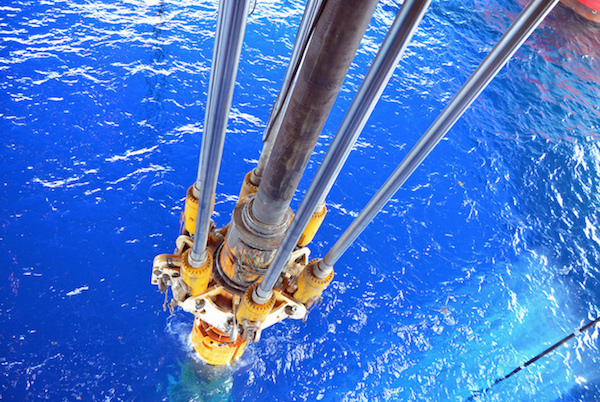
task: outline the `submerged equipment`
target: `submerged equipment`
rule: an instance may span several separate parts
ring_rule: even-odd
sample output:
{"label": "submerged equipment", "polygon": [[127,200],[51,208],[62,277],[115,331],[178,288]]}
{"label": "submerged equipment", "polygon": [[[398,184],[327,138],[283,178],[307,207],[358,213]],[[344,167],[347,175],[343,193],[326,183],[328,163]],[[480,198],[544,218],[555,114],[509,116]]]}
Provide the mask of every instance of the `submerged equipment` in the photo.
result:
{"label": "submerged equipment", "polygon": [[310,259],[309,245],[326,215],[326,197],[432,0],[405,0],[402,5],[334,138],[297,211],[292,211],[289,205],[375,9],[378,0],[308,0],[294,46],[289,66],[265,131],[264,144],[257,167],[245,176],[231,220],[225,227],[217,228],[212,220],[218,173],[250,0],[220,0],[197,181],[187,190],[182,231],[173,254],[160,254],[154,260],[151,282],[167,297],[169,287],[173,296],[168,305],[171,311],[177,306],[196,316],[190,339],[200,358],[213,365],[230,364],[241,356],[249,343],[258,341],[264,329],[285,319],[306,319],[308,312],[331,282],[334,275],[333,266],[374,217],[439,142],[559,0],[532,0],[509,28],[492,50],[394,172],[323,259]]}

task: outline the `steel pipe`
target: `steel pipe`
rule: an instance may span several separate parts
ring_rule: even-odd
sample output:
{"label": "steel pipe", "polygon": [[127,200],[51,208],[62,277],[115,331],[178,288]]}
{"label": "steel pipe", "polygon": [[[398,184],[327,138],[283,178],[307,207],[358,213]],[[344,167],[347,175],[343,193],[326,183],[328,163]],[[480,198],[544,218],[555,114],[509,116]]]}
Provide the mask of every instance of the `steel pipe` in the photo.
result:
{"label": "steel pipe", "polygon": [[288,101],[294,81],[301,67],[303,58],[313,30],[318,14],[324,0],[308,0],[300,24],[288,66],[279,92],[272,110],[266,127],[263,136],[263,146],[258,163],[252,172],[251,181],[254,185],[259,185],[260,181],[269,158],[276,138],[280,128],[284,110]]}
{"label": "steel pipe", "polygon": [[319,275],[326,275],[343,254],[362,232],[370,222],[428,155],[476,98],[558,2],[560,0],[532,0],[521,13],[471,76],[396,169],[318,265]]}
{"label": "steel pipe", "polygon": [[252,207],[253,216],[262,223],[272,225],[280,224],[285,215],[302,174],[343,82],[377,4],[377,0],[328,0],[324,5],[305,55],[303,66],[293,87],[288,106],[285,110],[280,131],[275,142]]}
{"label": "steel pipe", "polygon": [[300,68],[302,60],[312,33],[316,19],[323,2],[323,0],[308,0],[300,24],[288,66],[280,89],[267,124],[263,137],[263,141],[267,140],[272,132],[277,117],[281,115],[281,110],[284,104],[285,100],[289,98],[290,90],[293,83],[294,79]]}
{"label": "steel pipe", "polygon": [[248,11],[249,0],[220,0],[219,6],[212,65],[208,93],[197,180],[194,185],[194,193],[197,193],[198,203],[198,209],[193,247],[189,255],[189,263],[194,267],[202,266],[206,260],[206,249],[210,220],[212,214],[218,176],[227,124],[235,83]]}
{"label": "steel pipe", "polygon": [[329,192],[359,135],[365,125],[413,35],[431,0],[406,0],[400,9],[349,109],[302,201],[279,249],[265,276],[256,291],[257,299],[264,299],[270,294],[274,285],[286,266],[290,255],[312,215]]}

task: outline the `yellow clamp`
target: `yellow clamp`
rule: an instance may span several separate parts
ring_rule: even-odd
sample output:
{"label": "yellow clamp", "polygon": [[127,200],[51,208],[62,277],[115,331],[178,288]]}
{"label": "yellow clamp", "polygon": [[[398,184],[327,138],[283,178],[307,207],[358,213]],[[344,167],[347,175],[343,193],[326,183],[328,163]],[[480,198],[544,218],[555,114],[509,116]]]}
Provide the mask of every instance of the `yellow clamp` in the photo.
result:
{"label": "yellow clamp", "polygon": [[[196,221],[198,210],[198,206],[199,202],[197,197],[194,196],[193,192],[194,184],[187,189],[186,195],[184,214],[184,218],[185,228],[191,235],[195,235]],[[212,203],[212,210],[214,209],[214,204],[215,200],[213,198]],[[211,215],[213,214],[211,210]]]}
{"label": "yellow clamp", "polygon": [[188,257],[191,249],[187,249],[181,256],[182,264],[182,277],[184,281],[191,289],[192,296],[196,296],[204,292],[207,288],[212,273],[213,257],[209,250],[205,251],[207,256],[204,265],[198,268],[192,267],[188,260]]}
{"label": "yellow clamp", "polygon": [[192,236],[195,232],[196,220],[198,208],[198,200],[193,194],[193,185],[188,188],[186,195],[184,214],[185,228]]}
{"label": "yellow clamp", "polygon": [[237,321],[242,324],[244,321],[257,322],[263,323],[272,310],[276,301],[276,297],[273,295],[267,303],[263,304],[258,304],[253,300],[252,295],[257,285],[258,287],[258,282],[255,282],[247,289],[238,307],[236,315]]}
{"label": "yellow clamp", "polygon": [[239,197],[239,202],[254,194],[258,191],[258,186],[257,186],[253,184],[252,183],[250,179],[252,174],[252,170],[245,175],[240,192]]}
{"label": "yellow clamp", "polygon": [[314,275],[313,268],[321,259],[312,259],[302,272],[298,278],[297,283],[297,289],[293,296],[297,300],[305,304],[310,300],[319,297],[333,279],[334,274],[333,269],[326,278],[321,279]]}
{"label": "yellow clamp", "polygon": [[230,364],[242,355],[246,347],[247,343],[240,338],[235,341],[233,341],[225,334],[217,330],[201,320],[196,319],[191,334],[191,340],[195,350],[208,364],[220,366]]}
{"label": "yellow clamp", "polygon": [[327,212],[327,208],[324,204],[322,210],[314,212],[310,220],[304,230],[297,244],[299,247],[303,247],[310,243],[313,239],[325,218]]}

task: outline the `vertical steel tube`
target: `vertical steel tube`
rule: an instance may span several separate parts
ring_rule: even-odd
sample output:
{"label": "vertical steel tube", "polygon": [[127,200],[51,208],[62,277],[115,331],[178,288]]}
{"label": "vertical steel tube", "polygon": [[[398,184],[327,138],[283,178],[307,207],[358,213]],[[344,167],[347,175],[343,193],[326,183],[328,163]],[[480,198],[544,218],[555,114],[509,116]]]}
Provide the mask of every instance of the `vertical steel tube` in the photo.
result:
{"label": "vertical steel tube", "polygon": [[279,92],[269,118],[263,137],[264,144],[256,168],[253,170],[252,181],[254,185],[258,185],[262,176],[271,153],[272,147],[279,130],[284,112],[283,111],[291,93],[291,89],[294,79],[300,68],[305,51],[307,47],[318,12],[321,7],[323,0],[308,0],[306,4],[305,9],[296,37],[289,64],[287,69]]}
{"label": "vertical steel tube", "polygon": [[377,4],[377,0],[328,0],[323,7],[305,56],[305,61],[295,84],[282,121],[280,132],[275,141],[274,146],[252,206],[252,214],[258,221],[268,225],[279,225],[284,218],[294,192],[343,82]]}
{"label": "vertical steel tube", "polygon": [[194,190],[198,196],[198,209],[193,248],[189,255],[189,263],[194,267],[202,266],[205,261],[210,218],[212,214],[218,176],[227,124],[246,24],[249,0],[220,0],[219,6],[212,65],[208,93],[197,180],[194,185]]}
{"label": "vertical steel tube", "polygon": [[532,0],[517,18],[484,60],[400,164],[371,200],[318,265],[318,269],[323,276],[328,272],[374,217],[396,192],[450,129],[481,92],[559,1],[560,0]]}
{"label": "vertical steel tube", "polygon": [[231,286],[240,289],[245,289],[265,273],[281,244],[293,216],[289,204],[324,124],[332,107],[377,4],[377,0],[327,0],[318,13],[300,70],[292,86],[292,91],[284,111],[281,128],[275,140],[273,150],[255,196],[241,201],[235,208],[223,246],[218,253],[216,269],[231,282]]}
{"label": "vertical steel tube", "polygon": [[279,92],[264,133],[263,136],[263,141],[266,141],[272,131],[273,126],[277,116],[279,114],[290,91],[294,77],[297,73],[311,35],[318,12],[322,4],[323,0],[308,0],[298,30],[286,72]]}
{"label": "vertical steel tube", "polygon": [[256,291],[258,298],[266,298],[270,293],[275,283],[287,265],[288,260],[304,229],[319,204],[328,194],[360,133],[364,127],[382,93],[393,73],[395,68],[429,5],[431,0],[406,0],[402,6],[382,44],[379,51],[372,64],[322,162],[294,218],[278,251],[265,276]]}

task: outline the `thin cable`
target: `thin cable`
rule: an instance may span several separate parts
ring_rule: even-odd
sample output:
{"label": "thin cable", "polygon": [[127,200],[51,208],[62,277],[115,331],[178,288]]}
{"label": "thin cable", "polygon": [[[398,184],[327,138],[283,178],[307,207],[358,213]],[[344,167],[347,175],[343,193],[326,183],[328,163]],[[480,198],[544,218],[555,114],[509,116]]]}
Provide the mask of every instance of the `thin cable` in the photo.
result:
{"label": "thin cable", "polygon": [[494,386],[522,370],[556,349],[570,340],[575,337],[579,335],[590,328],[594,325],[600,322],[600,315],[599,317],[585,325],[569,335],[565,337],[553,345],[534,357],[518,367],[506,375],[503,376],[496,379],[493,384],[488,387],[484,389],[473,392],[471,396],[466,400],[474,400],[474,398],[486,392]]}
{"label": "thin cable", "polygon": [[252,9],[248,15],[247,17],[250,17],[254,12],[257,5],[257,1],[259,0],[254,0],[254,4]]}

